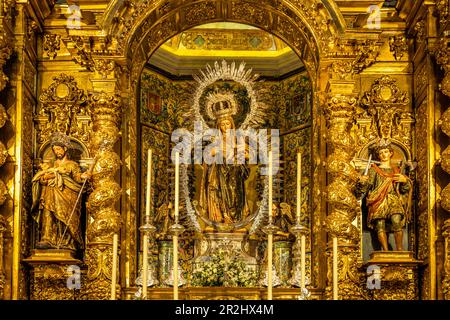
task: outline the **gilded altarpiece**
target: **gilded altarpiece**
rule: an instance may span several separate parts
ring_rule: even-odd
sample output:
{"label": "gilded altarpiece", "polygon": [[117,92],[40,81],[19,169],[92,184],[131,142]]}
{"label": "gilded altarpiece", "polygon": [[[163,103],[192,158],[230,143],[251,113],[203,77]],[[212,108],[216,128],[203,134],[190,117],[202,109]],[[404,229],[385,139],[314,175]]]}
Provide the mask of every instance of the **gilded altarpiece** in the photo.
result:
{"label": "gilded altarpiece", "polygon": [[[142,141],[141,156],[141,194],[144,195],[147,163],[147,148],[153,148],[153,160],[152,215],[154,223],[157,228],[156,239],[151,241],[148,263],[160,269],[157,273],[159,284],[156,286],[162,288],[170,286],[170,268],[170,264],[163,259],[171,259],[171,238],[167,230],[173,220],[170,215],[164,218],[164,211],[170,212],[169,203],[173,204],[174,168],[169,158],[171,149],[170,135],[173,130],[180,127],[193,128],[193,123],[187,108],[193,83],[186,81],[171,81],[150,71],[144,71],[141,81],[141,137]],[[296,188],[296,161],[298,152],[302,152],[302,213],[301,222],[309,227],[311,223],[311,119],[312,99],[311,86],[307,77],[302,74],[285,80],[261,82],[257,84],[261,100],[270,107],[266,110],[264,119],[260,122],[263,127],[280,128],[282,149],[281,158],[282,164],[275,183],[274,202],[283,215],[295,215],[296,194],[288,191]],[[188,227],[180,240],[180,254],[182,273],[189,285],[197,286],[202,285],[192,278],[192,258],[203,249],[196,248],[195,240],[203,237],[188,220],[186,209],[182,200],[180,209],[181,221]],[[295,244],[291,234],[288,241],[280,239],[275,244],[275,250],[281,257],[275,258],[276,272],[283,278],[280,289],[292,287],[288,282],[294,271],[293,265],[297,262],[299,249]],[[206,93],[211,92],[230,90],[235,93],[244,113],[249,111],[250,105],[246,90],[231,82],[219,82],[206,89]],[[266,245],[261,230],[255,230],[249,249],[259,259],[263,258]],[[307,283],[311,282],[311,239],[308,235],[307,246]],[[141,196],[141,213],[143,217],[145,210],[145,197]],[[196,187],[196,182],[188,188],[194,197]],[[163,297],[165,291],[155,291],[155,295]],[[195,170],[189,173],[189,179],[195,179]],[[244,120],[242,116],[236,120],[237,126]],[[282,231],[289,236],[289,225]],[[288,260],[282,257],[290,254]]]}

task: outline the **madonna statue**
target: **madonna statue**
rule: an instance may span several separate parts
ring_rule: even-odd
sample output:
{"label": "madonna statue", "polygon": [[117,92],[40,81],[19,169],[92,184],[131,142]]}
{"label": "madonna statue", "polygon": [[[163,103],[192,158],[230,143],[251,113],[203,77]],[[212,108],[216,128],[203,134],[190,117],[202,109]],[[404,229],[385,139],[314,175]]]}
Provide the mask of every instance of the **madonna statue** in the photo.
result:
{"label": "madonna statue", "polygon": [[[250,169],[248,165],[236,163],[237,145],[235,135],[227,138],[227,134],[234,133],[235,125],[232,116],[237,111],[236,102],[232,94],[216,94],[210,98],[208,104],[210,116],[214,119],[219,130],[222,143],[214,143],[223,148],[221,153],[218,146],[211,150],[212,156],[221,156],[222,161],[218,161],[209,165],[203,163],[203,173],[201,182],[199,204],[205,218],[212,222],[219,223],[232,224],[241,221],[249,215],[249,209],[245,183],[250,174]],[[227,141],[232,147],[227,151]],[[248,158],[248,154],[246,149],[246,158]]]}

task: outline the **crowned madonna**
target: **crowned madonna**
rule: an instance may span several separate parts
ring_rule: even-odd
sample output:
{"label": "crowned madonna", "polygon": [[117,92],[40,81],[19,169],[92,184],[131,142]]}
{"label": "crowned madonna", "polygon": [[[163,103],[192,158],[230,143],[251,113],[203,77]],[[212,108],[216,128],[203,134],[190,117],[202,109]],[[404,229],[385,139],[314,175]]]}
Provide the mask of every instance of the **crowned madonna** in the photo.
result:
{"label": "crowned madonna", "polygon": [[234,224],[238,223],[247,217],[250,212],[248,202],[246,186],[246,181],[250,175],[250,167],[245,163],[238,163],[237,158],[238,152],[246,150],[239,150],[246,147],[244,143],[241,147],[236,141],[235,128],[233,117],[238,111],[237,103],[232,93],[220,93],[216,92],[208,95],[206,109],[210,118],[215,121],[218,130],[217,134],[213,139],[213,147],[209,149],[209,155],[215,160],[210,164],[206,163],[210,161],[205,161],[202,165],[203,169],[200,187],[199,206],[203,217],[207,219],[209,223],[216,227],[220,224]]}

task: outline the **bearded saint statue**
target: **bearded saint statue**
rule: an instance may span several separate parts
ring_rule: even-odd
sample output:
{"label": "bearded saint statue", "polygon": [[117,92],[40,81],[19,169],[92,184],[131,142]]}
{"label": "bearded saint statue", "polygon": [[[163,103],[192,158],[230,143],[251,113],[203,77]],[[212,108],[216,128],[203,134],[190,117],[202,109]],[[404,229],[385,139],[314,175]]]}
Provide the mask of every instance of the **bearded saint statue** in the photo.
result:
{"label": "bearded saint statue", "polygon": [[81,169],[77,162],[69,159],[68,151],[71,147],[71,141],[69,137],[61,133],[57,132],[50,137],[50,143],[55,160],[52,166],[45,164],[41,164],[41,170],[37,172],[32,181],[33,185],[33,197],[32,216],[38,227],[38,241],[35,248],[42,249],[70,249],[74,250],[82,246],[83,243],[80,230],[80,222],[81,204],[78,198],[81,188],[82,182],[90,177],[90,173],[81,173]]}

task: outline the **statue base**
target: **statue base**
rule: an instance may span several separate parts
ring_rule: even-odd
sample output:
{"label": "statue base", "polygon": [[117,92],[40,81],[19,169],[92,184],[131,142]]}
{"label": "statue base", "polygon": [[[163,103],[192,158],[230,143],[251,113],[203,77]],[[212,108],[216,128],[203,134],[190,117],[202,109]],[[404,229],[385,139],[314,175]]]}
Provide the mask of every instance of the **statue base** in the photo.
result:
{"label": "statue base", "polygon": [[418,283],[418,267],[422,262],[414,258],[413,252],[407,251],[376,251],[370,254],[370,259],[366,265],[368,277],[367,285],[369,297],[375,300],[419,300]]}
{"label": "statue base", "polygon": [[85,278],[85,271],[80,268],[82,262],[74,257],[75,251],[66,249],[35,249],[30,257],[22,261],[31,265],[31,289],[30,291],[32,300],[78,300],[81,296],[81,288],[84,287],[82,283]]}
{"label": "statue base", "polygon": [[211,255],[220,250],[232,253],[239,256],[240,259],[251,265],[257,265],[256,259],[248,254],[248,242],[246,238],[246,234],[242,232],[235,232],[231,233],[223,232],[209,232],[204,234],[204,238],[199,240],[196,246],[196,258],[194,259],[195,263],[205,261],[209,261]]}
{"label": "statue base", "polygon": [[34,249],[31,256],[23,261],[31,264],[50,263],[73,264],[81,264],[81,260],[75,259],[75,251],[67,249]]}
{"label": "statue base", "polygon": [[370,264],[380,263],[387,264],[406,264],[410,263],[413,264],[420,263],[420,261],[416,260],[412,251],[375,251],[370,254],[370,260],[367,262]]}

